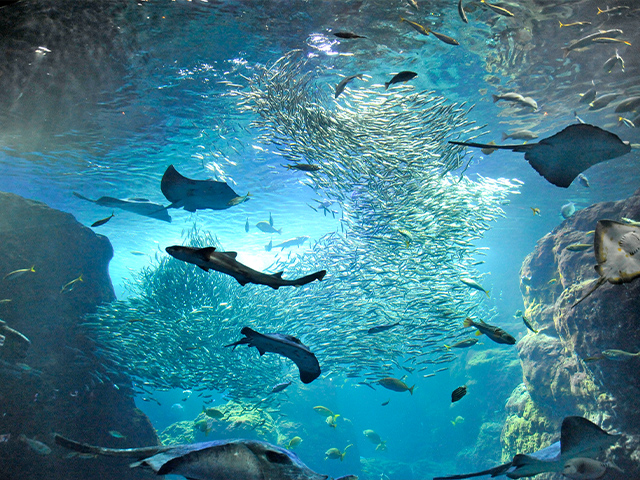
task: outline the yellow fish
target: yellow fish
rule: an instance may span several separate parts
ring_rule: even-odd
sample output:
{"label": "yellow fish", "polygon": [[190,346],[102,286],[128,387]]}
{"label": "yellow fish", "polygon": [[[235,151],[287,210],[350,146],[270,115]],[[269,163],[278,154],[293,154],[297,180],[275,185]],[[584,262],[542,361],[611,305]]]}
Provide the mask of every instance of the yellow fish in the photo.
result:
{"label": "yellow fish", "polygon": [[80,276],[64,285],[61,289],[60,293],[64,293],[64,292],[73,290],[74,287],[77,282],[83,282],[82,274],[80,274]]}
{"label": "yellow fish", "polygon": [[15,270],[7,274],[3,277],[3,281],[4,280],[11,278],[16,278],[23,275],[28,272],[32,272],[34,273],[36,272],[35,267],[35,265],[31,266],[33,267]]}

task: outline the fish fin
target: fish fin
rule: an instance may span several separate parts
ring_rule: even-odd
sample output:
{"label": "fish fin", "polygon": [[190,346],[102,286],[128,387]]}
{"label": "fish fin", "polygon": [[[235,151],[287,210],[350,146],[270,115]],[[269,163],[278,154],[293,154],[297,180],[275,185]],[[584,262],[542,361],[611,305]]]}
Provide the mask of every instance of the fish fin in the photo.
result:
{"label": "fish fin", "polygon": [[451,348],[451,346],[444,344],[444,346],[447,350],[448,352]]}
{"label": "fish fin", "polygon": [[241,286],[245,286],[247,283],[251,283],[250,282],[243,280],[237,279],[236,277],[236,279]]}
{"label": "fish fin", "polygon": [[227,252],[220,252],[227,256],[233,259],[236,259],[237,255],[237,252],[229,251]]}
{"label": "fish fin", "polygon": [[276,278],[282,279],[282,276],[284,272],[285,271],[281,271],[273,274],[271,275]]}
{"label": "fish fin", "polygon": [[202,256],[206,258],[210,256],[217,249],[214,247],[204,247],[206,248],[197,249],[195,253]]}
{"label": "fish fin", "polygon": [[413,395],[413,391],[415,387],[415,385],[411,386],[413,387],[408,388],[408,392],[409,391],[411,395]]}
{"label": "fish fin", "polygon": [[488,298],[490,298],[490,294],[488,290],[484,290],[484,291]]}
{"label": "fish fin", "polygon": [[470,317],[467,317],[463,322],[463,327],[472,327],[474,326],[473,321]]}
{"label": "fish fin", "polygon": [[481,336],[482,334],[482,333],[479,329],[475,334],[475,336]]}
{"label": "fish fin", "polygon": [[197,266],[206,272],[208,272],[210,269],[208,267],[204,267],[204,266],[199,265]]}

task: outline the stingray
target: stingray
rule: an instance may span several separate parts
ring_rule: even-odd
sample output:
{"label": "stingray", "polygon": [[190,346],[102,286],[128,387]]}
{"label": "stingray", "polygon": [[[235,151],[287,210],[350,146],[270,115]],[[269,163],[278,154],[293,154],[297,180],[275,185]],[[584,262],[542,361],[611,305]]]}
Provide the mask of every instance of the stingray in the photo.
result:
{"label": "stingray", "polygon": [[194,180],[183,176],[175,169],[173,165],[169,165],[162,178],[161,185],[161,190],[164,195],[171,203],[167,208],[183,208],[190,212],[194,212],[200,209],[206,209],[221,210],[229,208],[234,205],[233,200],[239,197],[237,193],[224,182],[220,182],[212,180]]}
{"label": "stingray", "polygon": [[596,456],[617,442],[621,435],[609,434],[593,423],[582,417],[570,416],[564,418],[561,426],[560,441],[531,454],[518,454],[513,457],[512,461],[480,472],[442,477],[436,477],[432,480],[456,480],[488,475],[492,477],[503,475],[513,479],[528,477],[547,472],[562,472],[566,461],[576,458],[590,458]]}
{"label": "stingray", "polygon": [[265,352],[271,352],[279,354],[292,360],[298,367],[301,381],[306,384],[310,383],[320,376],[321,372],[318,360],[312,352],[298,339],[290,335],[276,333],[270,334],[261,334],[248,327],[244,327],[240,333],[246,337],[226,346],[227,347],[231,346],[235,349],[238,345],[246,344],[250,347],[257,347],[261,357]]}
{"label": "stingray", "polygon": [[[307,467],[296,454],[286,449],[263,441],[242,439],[223,441],[214,441],[182,445],[145,447],[122,449],[100,447],[74,441],[55,433],[54,439],[56,443],[66,448],[80,453],[131,458],[139,460],[129,465],[133,468],[138,467],[150,469],[158,475],[174,474],[183,476],[190,480],[332,480],[326,475],[318,474]],[[347,480],[347,476],[335,480]]]}
{"label": "stingray", "polygon": [[79,198],[96,204],[102,206],[112,208],[117,208],[132,212],[141,215],[146,216],[168,222],[171,222],[171,218],[167,212],[165,206],[151,202],[147,199],[142,198],[118,199],[113,197],[105,196],[101,197],[96,200],[90,199],[76,192],[72,193]]}
{"label": "stingray", "polygon": [[607,281],[613,284],[629,283],[640,275],[640,226],[609,220],[599,220],[596,227],[594,238],[594,247],[595,257],[598,264],[594,267],[600,277],[586,294],[571,307],[573,308],[589,296],[599,287]]}
{"label": "stingray", "polygon": [[524,157],[536,171],[548,181],[556,186],[567,188],[578,175],[594,165],[629,153],[631,149],[630,144],[621,140],[617,135],[592,125],[586,124],[577,124],[569,126],[552,136],[535,143],[516,145],[498,145],[449,141],[452,144],[482,148],[503,149],[526,153]]}

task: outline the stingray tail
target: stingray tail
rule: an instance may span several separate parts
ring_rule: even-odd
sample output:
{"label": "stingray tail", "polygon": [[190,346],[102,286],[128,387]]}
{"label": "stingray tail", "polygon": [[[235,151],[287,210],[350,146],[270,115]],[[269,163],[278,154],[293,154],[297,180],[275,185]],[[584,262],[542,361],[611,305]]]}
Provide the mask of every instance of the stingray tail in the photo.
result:
{"label": "stingray tail", "polygon": [[136,448],[120,449],[101,447],[74,441],[56,433],[54,436],[55,443],[67,449],[81,453],[94,454],[108,456],[113,456],[135,458],[147,457],[169,449],[174,447],[162,446],[157,446]]}
{"label": "stingray tail", "polygon": [[571,306],[572,310],[575,307],[588,297],[607,280],[604,276],[598,279],[593,287],[580,299]]}
{"label": "stingray tail", "polygon": [[95,203],[95,201],[88,198],[74,191],[74,192],[71,193],[78,198],[80,198],[80,199],[94,203]]}
{"label": "stingray tail", "polygon": [[485,144],[473,142],[468,142],[448,141],[449,144],[464,146],[481,148],[494,149],[501,149],[510,150],[516,152],[521,152],[529,150],[532,146],[537,144],[519,145],[507,145]]}

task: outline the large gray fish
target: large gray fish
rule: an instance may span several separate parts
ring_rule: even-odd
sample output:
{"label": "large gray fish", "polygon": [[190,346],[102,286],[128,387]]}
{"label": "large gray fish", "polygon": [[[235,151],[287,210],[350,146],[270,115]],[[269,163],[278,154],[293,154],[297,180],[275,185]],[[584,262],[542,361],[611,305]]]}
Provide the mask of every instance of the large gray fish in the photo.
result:
{"label": "large gray fish", "polygon": [[317,378],[321,372],[318,360],[312,352],[297,338],[290,335],[276,333],[274,334],[261,334],[248,327],[244,327],[240,333],[246,337],[226,346],[227,347],[231,346],[235,349],[238,345],[246,345],[257,348],[261,356],[267,352],[276,353],[292,360],[297,366],[299,370],[301,381],[306,384],[311,382]]}
{"label": "large gray fish", "polygon": [[147,468],[159,475],[175,474],[183,476],[190,480],[330,480],[328,476],[319,474],[310,469],[291,451],[262,441],[241,439],[225,441],[215,441],[173,446],[157,446],[122,449],[106,448],[77,442],[56,434],[54,442],[68,449],[82,453],[133,458],[139,460],[129,465],[133,468],[138,467]]}
{"label": "large gray fish", "polygon": [[434,480],[456,480],[488,475],[492,477],[503,475],[513,479],[525,477],[531,477],[543,472],[562,472],[566,463],[573,459],[595,456],[616,443],[621,436],[609,434],[596,425],[585,418],[574,416],[564,417],[561,427],[560,441],[531,454],[517,454],[511,461],[484,471],[443,477],[434,477]]}
{"label": "large gray fish", "polygon": [[243,286],[249,283],[267,285],[276,290],[282,286],[301,286],[316,280],[322,280],[326,273],[325,269],[297,279],[287,280],[282,278],[282,272],[267,274],[254,270],[236,260],[237,252],[217,252],[215,247],[198,248],[183,246],[171,246],[166,248],[167,253],[179,260],[196,265],[207,272],[212,269],[233,277]]}
{"label": "large gray fish", "polygon": [[492,340],[497,343],[513,345],[516,341],[515,338],[502,329],[498,327],[488,324],[481,320],[475,321],[469,317],[464,320],[463,325],[465,327],[473,327],[477,328],[479,332],[488,336]]}

